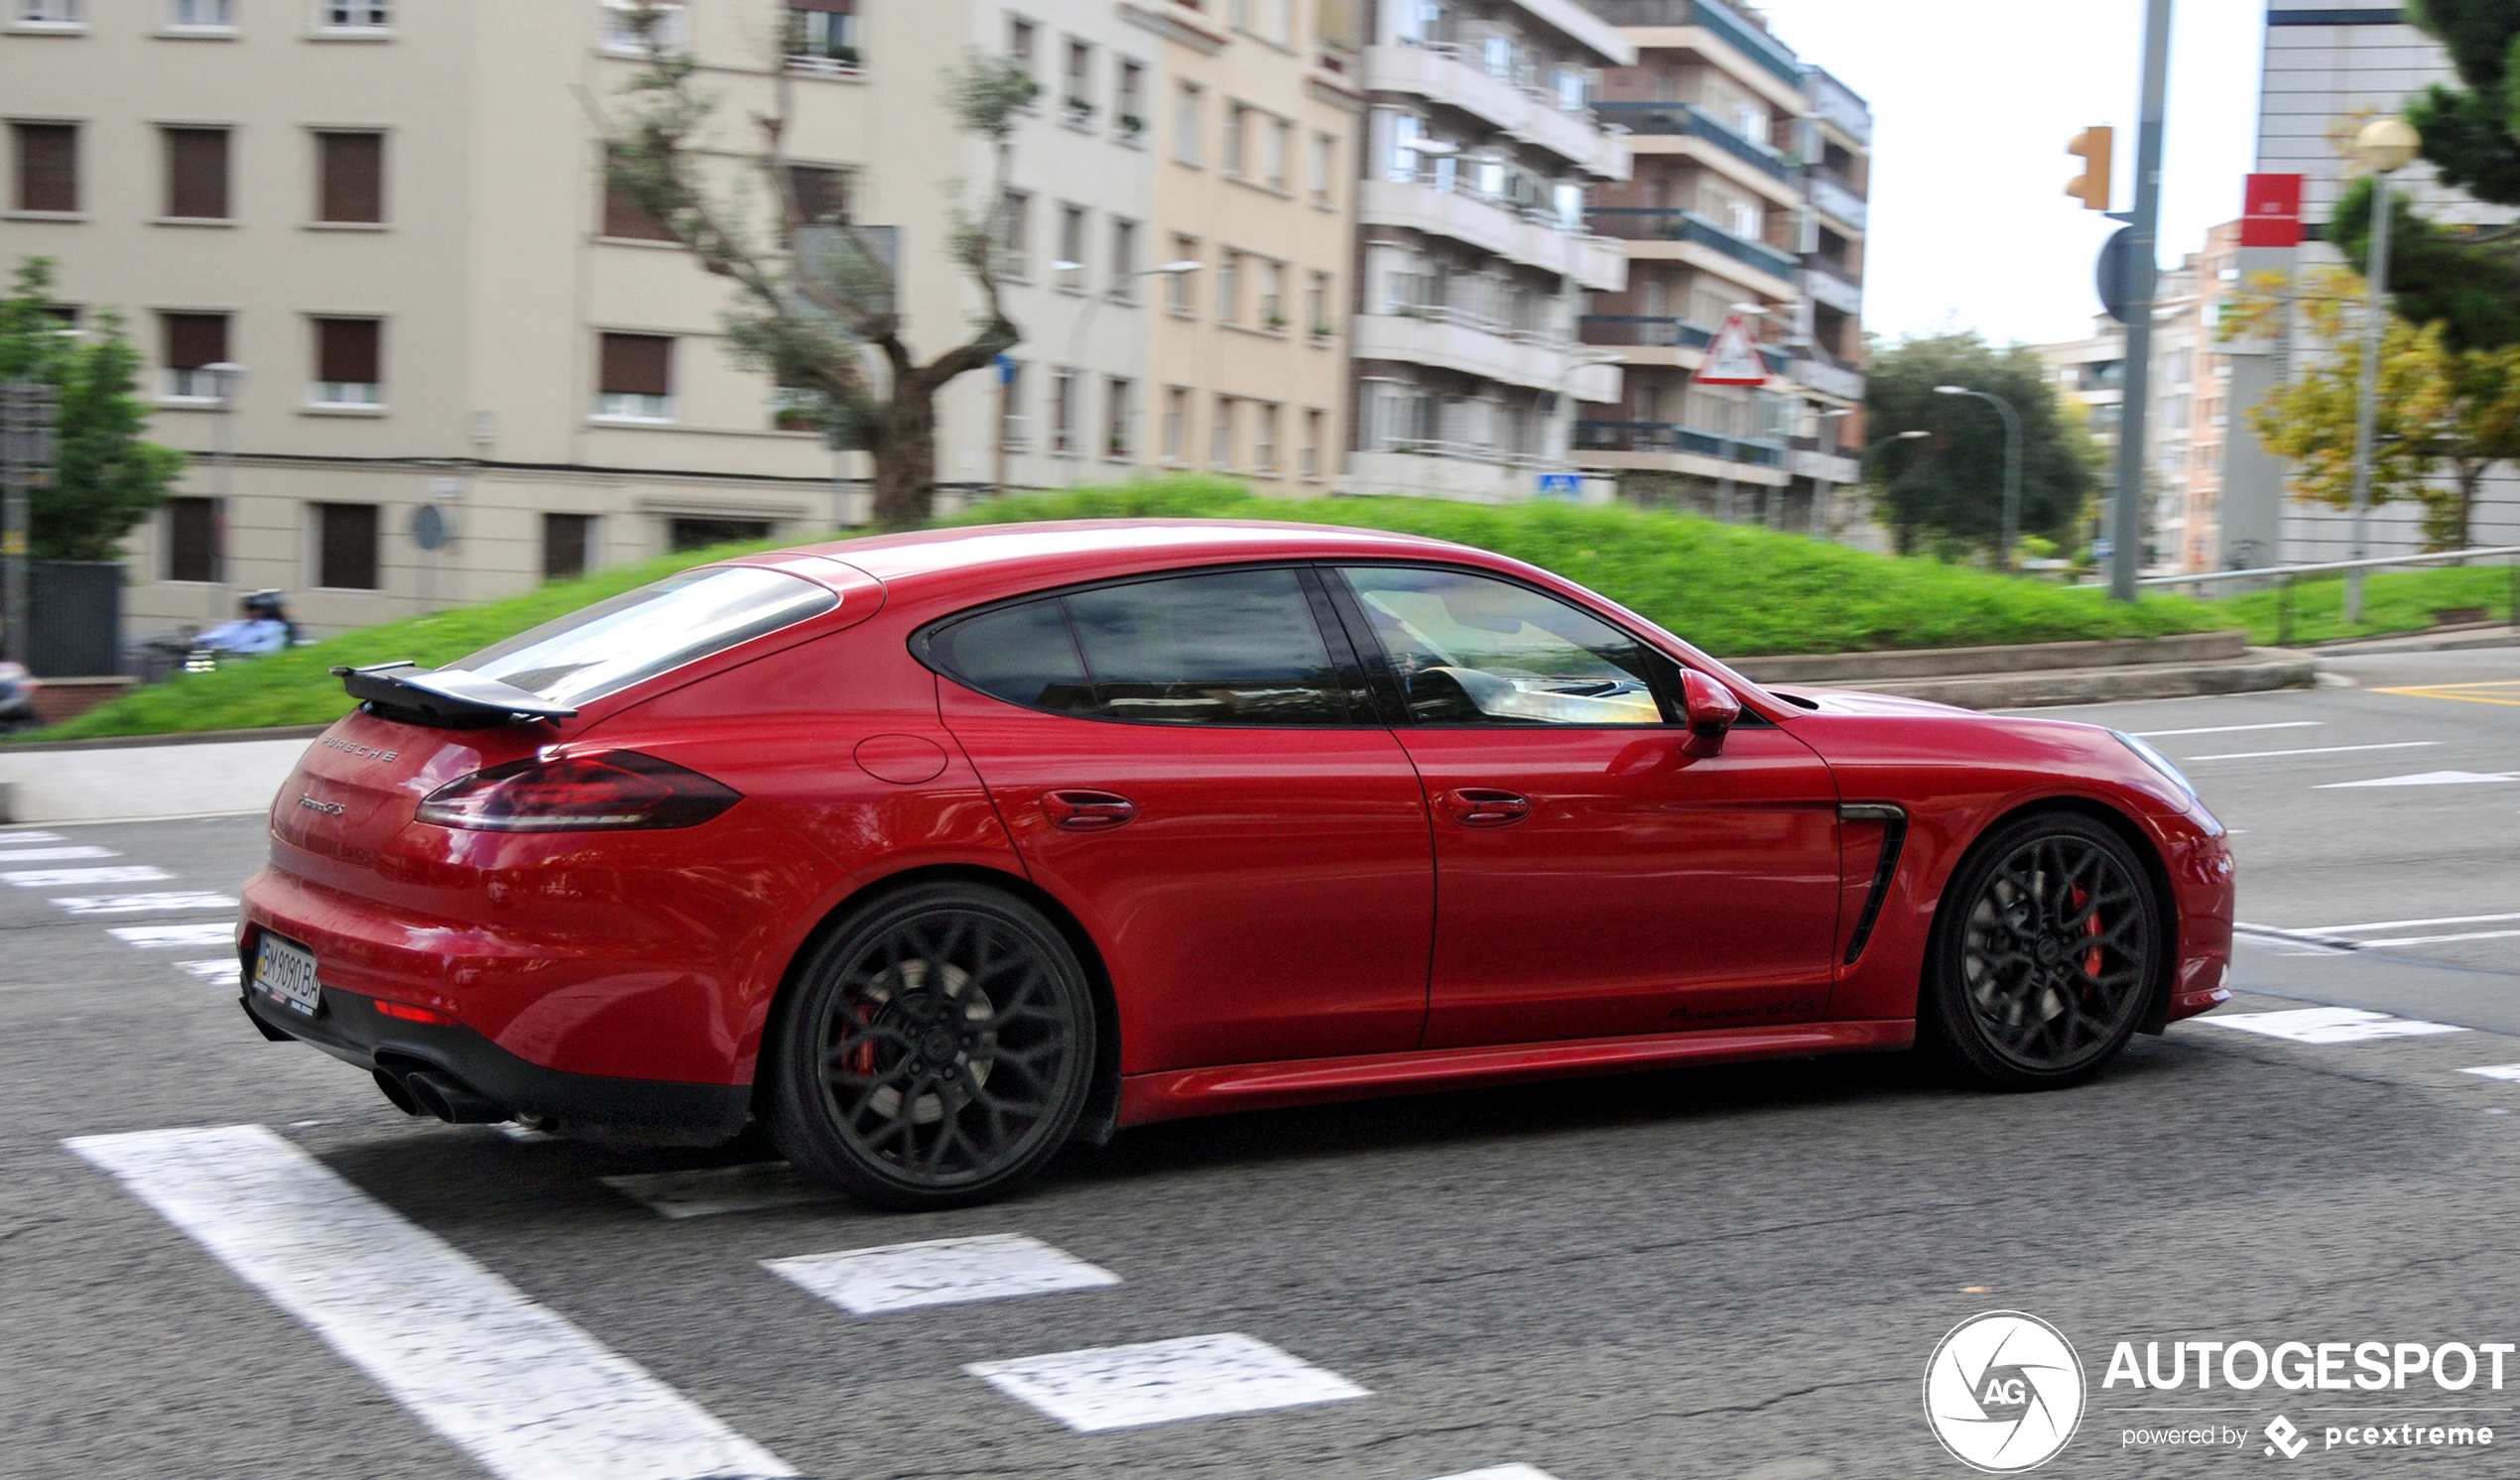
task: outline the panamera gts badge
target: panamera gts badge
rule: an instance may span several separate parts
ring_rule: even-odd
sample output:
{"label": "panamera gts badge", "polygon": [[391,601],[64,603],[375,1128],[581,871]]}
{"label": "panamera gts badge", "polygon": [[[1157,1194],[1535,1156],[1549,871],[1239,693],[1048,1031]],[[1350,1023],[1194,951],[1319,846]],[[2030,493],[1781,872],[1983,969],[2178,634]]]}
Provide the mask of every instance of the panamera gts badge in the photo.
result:
{"label": "panamera gts badge", "polygon": [[298,800],[301,806],[322,812],[334,816],[341,816],[345,809],[343,803],[319,802],[303,793]]}

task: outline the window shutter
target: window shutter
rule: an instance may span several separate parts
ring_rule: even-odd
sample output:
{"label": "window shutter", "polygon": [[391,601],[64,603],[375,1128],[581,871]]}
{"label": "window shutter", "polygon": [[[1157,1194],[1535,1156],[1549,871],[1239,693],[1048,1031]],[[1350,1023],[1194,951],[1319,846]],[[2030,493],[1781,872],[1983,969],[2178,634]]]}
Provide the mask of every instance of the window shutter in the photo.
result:
{"label": "window shutter", "polygon": [[318,379],[327,383],[381,384],[380,361],[380,325],[379,320],[328,318],[316,320],[318,335]]}
{"label": "window shutter", "polygon": [[809,225],[847,220],[847,173],[836,169],[806,166],[790,166],[790,177],[802,222]]}
{"label": "window shutter", "polygon": [[163,317],[166,346],[165,364],[174,369],[194,369],[226,360],[227,317],[223,314],[167,313]]}
{"label": "window shutter", "polygon": [[856,6],[855,0],[788,0],[788,8],[793,11],[847,15],[854,13]]}
{"label": "window shutter", "polygon": [[354,504],[317,504],[319,528],[319,586],[347,589],[375,589],[378,585],[378,510],[376,505]]}
{"label": "window shutter", "polygon": [[72,212],[78,209],[76,187],[76,128],[71,125],[19,124],[15,126],[19,171],[17,208],[24,210]]}
{"label": "window shutter", "polygon": [[329,222],[382,222],[382,134],[369,133],[324,133],[319,135],[321,180],[318,219]]}
{"label": "window shutter", "polygon": [[228,131],[221,129],[169,129],[165,131],[168,154],[168,216],[223,220],[228,217]]}
{"label": "window shutter", "polygon": [[203,497],[176,497],[168,500],[169,526],[167,580],[207,582],[218,578],[217,500]]}
{"label": "window shutter", "polygon": [[670,379],[671,338],[663,336],[606,333],[601,336],[601,381],[599,390],[605,393],[656,396],[671,396]]}
{"label": "window shutter", "polygon": [[641,240],[674,240],[673,235],[663,222],[640,207],[633,198],[614,182],[607,170],[604,180],[603,215],[601,234],[607,237]]}

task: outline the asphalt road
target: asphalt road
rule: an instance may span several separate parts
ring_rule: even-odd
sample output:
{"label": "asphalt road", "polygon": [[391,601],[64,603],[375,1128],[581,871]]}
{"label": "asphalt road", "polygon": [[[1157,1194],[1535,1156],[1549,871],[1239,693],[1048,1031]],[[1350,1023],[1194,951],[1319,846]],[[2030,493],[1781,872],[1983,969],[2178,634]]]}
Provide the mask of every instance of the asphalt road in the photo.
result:
{"label": "asphalt road", "polygon": [[[231,921],[219,908],[80,915],[52,901],[141,891],[232,893],[259,855],[260,818],[0,830],[0,851],[98,847],[113,858],[0,862],[0,869],[155,866],[170,879],[0,892],[0,1475],[427,1477],[482,1475],[488,1440],[447,1436],[447,1401],[412,1397],[450,1358],[478,1362],[468,1396],[487,1424],[603,1352],[637,1366],[652,1391],[806,1476],[1348,1476],[1427,1480],[1519,1463],[1562,1480],[1966,1475],[1930,1434],[1920,1398],[1930,1352],[1954,1323],[1997,1307],[2039,1315],[2075,1341],[2088,1380],[2087,1413],[2049,1475],[2195,1474],[2271,1461],[2261,1429],[2280,1413],[2310,1436],[2302,1465],[2501,1477],[2519,1472],[2520,1357],[2504,1390],[2147,1391],[2102,1380],[2117,1342],[2519,1342],[2520,1085],[2464,1071],[2519,1061],[2520,651],[2353,663],[2356,687],[2060,711],[2154,735],[2236,831],[2243,920],[2257,927],[2220,1020],[2328,1005],[2462,1030],[2355,1039],[2359,1016],[2302,1043],[2200,1021],[2142,1040],[2098,1083],[2065,1094],[1997,1097],[1947,1088],[1903,1055],[1671,1073],[1163,1125],[1068,1155],[1013,1202],[908,1217],[803,1200],[745,1145],[707,1154],[612,1151],[405,1119],[358,1074],[307,1048],[262,1043],[211,971],[219,946],[126,941],[108,929]],[[966,1365],[1232,1332],[1266,1343],[1363,1395],[1234,1416],[1079,1433],[964,1371]],[[229,1125],[269,1127],[277,1161],[350,1189],[379,1245],[211,1244],[296,1206],[279,1192],[191,1216],[193,1232],[63,1143]],[[1022,1234],[1116,1277],[1085,1289],[857,1316],[762,1263],[926,1240]],[[535,1318],[481,1353],[415,1338],[361,1367],[345,1354],[426,1306],[456,1326],[487,1288]],[[527,1435],[503,1462],[512,1476],[680,1474],[663,1445],[600,1461]],[[2329,1426],[2492,1424],[2493,1448],[2325,1445]],[[2205,1425],[2242,1437],[2220,1450],[2129,1448],[2134,1431]],[[384,1293],[328,1345],[308,1310],[340,1312],[362,1288]],[[662,1198],[763,1204],[667,1218],[631,1191]],[[421,1278],[447,1281],[430,1301],[390,1298]],[[2504,779],[2355,785],[2446,772]],[[602,1178],[697,1172],[664,1187]]]}

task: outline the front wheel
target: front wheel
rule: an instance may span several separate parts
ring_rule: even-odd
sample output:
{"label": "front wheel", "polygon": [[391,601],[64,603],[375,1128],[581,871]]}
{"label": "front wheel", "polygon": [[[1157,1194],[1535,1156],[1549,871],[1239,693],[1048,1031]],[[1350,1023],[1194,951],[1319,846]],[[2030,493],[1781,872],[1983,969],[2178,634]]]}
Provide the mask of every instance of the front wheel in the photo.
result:
{"label": "front wheel", "polygon": [[918,886],[879,900],[823,939],[807,959],[773,1028],[769,1129],[775,1143],[801,1171],[878,1205],[909,1209],[960,1206],[994,1197],[1034,1173],[1064,1143],[1081,1114],[1094,1058],[1094,1015],[1086,979],[1066,939],[1036,910],[1004,892],[963,883]]}
{"label": "front wheel", "polygon": [[2092,819],[2073,813],[2046,813],[2009,823],[1974,849],[1946,890],[1934,935],[1919,1022],[1925,1043],[1953,1067],[1991,1088],[2060,1088],[2087,1079],[2120,1050],[2134,1032],[2168,946],[2157,894],[2135,851],[2115,831]]}

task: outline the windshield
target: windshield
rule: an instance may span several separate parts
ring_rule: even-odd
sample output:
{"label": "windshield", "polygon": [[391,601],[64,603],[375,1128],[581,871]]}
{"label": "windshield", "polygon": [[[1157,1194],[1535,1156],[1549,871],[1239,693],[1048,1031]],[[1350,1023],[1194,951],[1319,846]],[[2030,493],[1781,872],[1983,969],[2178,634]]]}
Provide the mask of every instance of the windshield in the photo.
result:
{"label": "windshield", "polygon": [[576,703],[597,698],[682,665],[832,609],[839,597],[825,587],[783,572],[747,567],[729,567],[688,571],[572,613],[448,665],[560,702]]}

